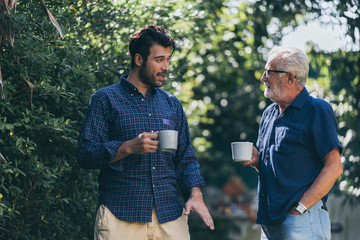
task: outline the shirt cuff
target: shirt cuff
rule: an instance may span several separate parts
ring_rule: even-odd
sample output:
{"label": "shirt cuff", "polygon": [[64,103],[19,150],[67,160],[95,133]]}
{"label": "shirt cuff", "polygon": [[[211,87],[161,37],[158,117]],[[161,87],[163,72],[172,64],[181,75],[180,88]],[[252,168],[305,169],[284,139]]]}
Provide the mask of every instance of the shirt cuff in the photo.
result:
{"label": "shirt cuff", "polygon": [[[109,159],[107,159],[107,163],[111,161],[115,156],[120,146],[123,142],[121,141],[110,141],[103,144],[105,148],[109,153]],[[123,167],[122,161],[117,161],[116,163],[110,164],[108,165],[113,169],[114,169],[118,171],[122,171]]]}
{"label": "shirt cuff", "polygon": [[192,177],[189,177],[183,180],[182,184],[182,188],[187,189],[191,189],[193,187],[201,187],[205,186],[205,181],[203,177],[200,174]]}

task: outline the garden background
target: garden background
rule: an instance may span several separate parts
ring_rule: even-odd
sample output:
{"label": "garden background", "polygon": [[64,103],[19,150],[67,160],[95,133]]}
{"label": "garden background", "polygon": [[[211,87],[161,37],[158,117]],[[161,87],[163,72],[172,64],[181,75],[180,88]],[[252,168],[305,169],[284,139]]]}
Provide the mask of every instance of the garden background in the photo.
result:
{"label": "garden background", "polygon": [[[256,141],[258,126],[263,111],[271,102],[263,96],[264,86],[260,81],[269,48],[280,44],[284,35],[311,21],[325,19],[325,24],[332,26],[339,24],[344,27],[350,47],[332,52],[327,52],[309,42],[307,50],[310,62],[310,69],[307,87],[311,94],[325,99],[332,104],[337,118],[339,138],[344,148],[342,155],[344,172],[333,189],[332,194],[341,196],[355,207],[359,204],[360,186],[359,182],[360,170],[360,84],[359,80],[360,58],[359,46],[360,4],[358,0],[315,1],[307,0],[286,1],[254,0],[250,1],[232,0],[127,0],[61,0],[0,0],[0,239],[44,240],[55,239],[81,240],[92,239],[94,217],[97,200],[97,172],[81,169],[74,158],[77,140],[86,108],[92,94],[99,88],[118,82],[121,75],[129,71],[128,41],[134,31],[147,24],[155,24],[164,26],[177,41],[178,48],[172,59],[170,75],[163,88],[176,95],[182,102],[189,122],[192,139],[207,185],[219,190],[231,179],[238,177],[246,184],[248,191],[255,190],[257,185],[257,173],[250,167],[243,167],[231,160],[230,142],[235,141]],[[229,239],[229,233],[238,231],[230,222],[215,217],[216,230],[211,233],[193,212],[189,221],[192,239],[224,240]]]}

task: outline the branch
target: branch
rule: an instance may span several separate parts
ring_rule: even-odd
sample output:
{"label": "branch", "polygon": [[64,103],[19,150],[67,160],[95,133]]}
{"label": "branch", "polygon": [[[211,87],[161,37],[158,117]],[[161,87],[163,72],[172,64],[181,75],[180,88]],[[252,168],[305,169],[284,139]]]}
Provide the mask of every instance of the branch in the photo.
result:
{"label": "branch", "polygon": [[1,66],[0,67],[0,91],[1,99],[4,99],[5,97],[3,91],[3,83],[2,79]]}
{"label": "branch", "polygon": [[43,0],[40,0],[40,2],[41,6],[54,26],[55,26],[59,33],[62,39],[63,37],[64,39],[64,36],[61,29],[59,24],[52,14],[51,13],[47,8],[44,3]]}
{"label": "branch", "polygon": [[0,158],[3,162],[7,164],[8,163],[3,155],[0,153]]}

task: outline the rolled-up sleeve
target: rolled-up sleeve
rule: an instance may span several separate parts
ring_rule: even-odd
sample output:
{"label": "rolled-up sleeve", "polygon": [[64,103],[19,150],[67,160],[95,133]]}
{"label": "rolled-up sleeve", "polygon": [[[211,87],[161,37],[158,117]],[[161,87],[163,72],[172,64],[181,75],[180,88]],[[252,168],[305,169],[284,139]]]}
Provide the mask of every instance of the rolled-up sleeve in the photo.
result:
{"label": "rolled-up sleeve", "polygon": [[122,143],[121,141],[115,141],[113,140],[109,141],[109,118],[111,115],[110,106],[107,102],[108,100],[106,95],[100,92],[96,92],[92,97],[87,109],[79,139],[77,153],[77,159],[80,166],[89,169],[101,169],[109,166],[108,162],[116,155],[118,149]]}
{"label": "rolled-up sleeve", "polygon": [[193,187],[200,187],[205,186],[205,181],[199,170],[200,165],[197,160],[196,155],[192,143],[189,131],[188,123],[184,111],[179,101],[178,110],[179,121],[178,124],[179,140],[177,153],[176,156],[176,168],[177,180],[180,187],[184,190],[188,190]]}

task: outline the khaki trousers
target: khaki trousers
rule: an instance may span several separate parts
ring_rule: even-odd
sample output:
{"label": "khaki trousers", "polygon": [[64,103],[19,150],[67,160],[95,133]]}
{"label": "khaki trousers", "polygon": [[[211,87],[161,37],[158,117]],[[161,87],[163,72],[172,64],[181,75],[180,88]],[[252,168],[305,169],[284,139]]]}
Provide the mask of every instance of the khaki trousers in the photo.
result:
{"label": "khaki trousers", "polygon": [[96,215],[96,219],[94,231],[94,239],[97,240],[190,240],[190,236],[188,226],[188,216],[183,215],[173,221],[161,224],[159,224],[157,214],[154,207],[152,213],[152,222],[148,223],[140,223],[123,221],[115,217],[105,205],[100,205]]}

